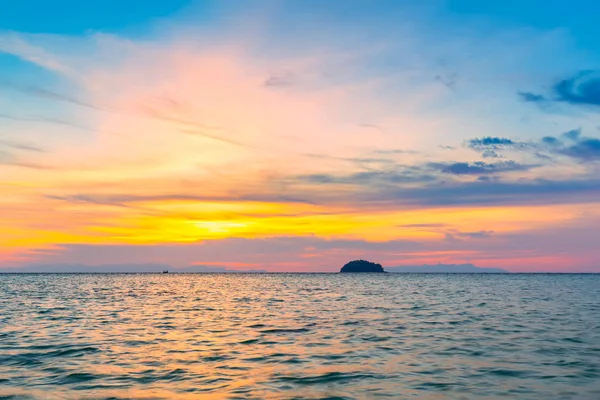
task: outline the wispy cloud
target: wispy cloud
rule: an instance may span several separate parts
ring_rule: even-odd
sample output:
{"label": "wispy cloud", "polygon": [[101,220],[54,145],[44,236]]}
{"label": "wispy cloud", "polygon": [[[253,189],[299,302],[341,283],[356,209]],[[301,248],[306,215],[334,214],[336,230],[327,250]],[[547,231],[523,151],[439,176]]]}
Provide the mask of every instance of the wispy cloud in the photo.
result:
{"label": "wispy cloud", "polygon": [[20,92],[27,95],[49,100],[53,101],[57,101],[79,106],[101,111],[109,111],[108,109],[91,103],[77,98],[73,96],[33,85],[27,85],[17,84],[12,82],[0,81],[0,87],[4,87],[8,89]]}
{"label": "wispy cloud", "polygon": [[0,146],[11,148],[17,150],[27,151],[32,152],[38,152],[40,153],[45,151],[42,148],[32,144],[17,141],[7,140],[0,140]]}

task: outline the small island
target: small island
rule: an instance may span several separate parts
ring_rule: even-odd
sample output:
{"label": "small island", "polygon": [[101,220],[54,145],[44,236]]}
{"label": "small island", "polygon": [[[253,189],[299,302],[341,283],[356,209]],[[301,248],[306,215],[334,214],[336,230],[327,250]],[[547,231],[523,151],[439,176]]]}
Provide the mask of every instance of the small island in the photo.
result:
{"label": "small island", "polygon": [[375,263],[364,260],[354,260],[346,264],[341,268],[340,273],[384,273],[386,272],[380,264]]}

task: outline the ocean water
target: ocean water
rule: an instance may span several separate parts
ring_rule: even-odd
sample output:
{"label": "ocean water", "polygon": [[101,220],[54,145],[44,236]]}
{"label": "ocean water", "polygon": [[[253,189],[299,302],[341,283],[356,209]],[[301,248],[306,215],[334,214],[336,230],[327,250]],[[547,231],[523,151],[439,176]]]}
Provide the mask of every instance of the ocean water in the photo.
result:
{"label": "ocean water", "polygon": [[369,399],[600,399],[600,275],[548,275],[294,274],[157,274],[51,274],[43,275],[0,275],[0,398],[5,399]]}

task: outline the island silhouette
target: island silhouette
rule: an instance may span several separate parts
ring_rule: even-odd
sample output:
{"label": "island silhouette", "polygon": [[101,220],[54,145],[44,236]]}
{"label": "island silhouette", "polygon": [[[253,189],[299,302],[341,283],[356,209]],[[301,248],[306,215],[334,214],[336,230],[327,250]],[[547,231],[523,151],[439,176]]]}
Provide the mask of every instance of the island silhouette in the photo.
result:
{"label": "island silhouette", "polygon": [[380,264],[375,263],[364,260],[355,260],[349,262],[342,267],[339,273],[384,273],[386,272]]}

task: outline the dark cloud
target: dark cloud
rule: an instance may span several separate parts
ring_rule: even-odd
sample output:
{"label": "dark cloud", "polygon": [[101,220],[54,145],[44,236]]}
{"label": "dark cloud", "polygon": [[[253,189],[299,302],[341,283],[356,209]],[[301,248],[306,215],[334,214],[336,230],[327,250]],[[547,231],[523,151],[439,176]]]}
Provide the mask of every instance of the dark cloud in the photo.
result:
{"label": "dark cloud", "polygon": [[438,169],[443,173],[457,175],[481,175],[517,171],[527,171],[537,166],[535,165],[526,165],[518,163],[514,161],[502,161],[494,163],[487,163],[479,161],[475,162],[436,163],[428,164],[432,167]]}
{"label": "dark cloud", "polygon": [[578,162],[587,162],[600,161],[600,139],[596,138],[582,136],[581,129],[574,129],[563,133],[560,137],[547,136],[542,138],[538,145],[538,151],[534,154],[541,158],[547,158],[551,159],[551,156],[559,155],[566,156]]}
{"label": "dark cloud", "polygon": [[485,175],[477,177],[479,178],[476,179],[479,181],[491,182],[498,181],[501,179],[497,176],[493,175],[494,176],[488,176]]}
{"label": "dark cloud", "polygon": [[365,185],[374,186],[379,184],[391,184],[414,183],[435,181],[437,177],[431,174],[407,170],[403,171],[371,171],[359,172],[345,175],[321,174],[302,175],[297,178],[301,181],[317,184],[336,184]]}
{"label": "dark cloud", "polygon": [[482,157],[487,158],[503,158],[501,151],[512,150],[525,150],[531,147],[530,143],[515,141],[511,139],[502,137],[491,137],[487,137],[475,138],[467,140],[464,144],[466,147],[481,153]]}
{"label": "dark cloud", "polygon": [[494,150],[485,150],[482,152],[482,156],[485,158],[502,158],[502,155],[500,154]]}
{"label": "dark cloud", "polygon": [[579,139],[576,143],[561,150],[561,153],[568,156],[583,162],[588,161],[600,161],[600,139],[582,137],[584,138]]}
{"label": "dark cloud", "polygon": [[506,205],[584,203],[600,200],[600,179],[587,178],[583,179],[558,180],[550,180],[538,179],[513,182],[493,181],[451,182],[412,188],[397,188],[389,190],[382,190],[377,193],[369,193],[362,196],[363,201],[373,201],[386,202],[408,206],[453,206],[476,205]]}
{"label": "dark cloud", "polygon": [[581,129],[573,129],[562,134],[562,136],[570,140],[575,141],[579,139],[581,135]]}
{"label": "dark cloud", "polygon": [[[567,156],[579,162],[586,161],[586,162],[600,160],[600,139],[582,136],[581,128],[566,131],[558,137],[546,136],[537,141],[521,142],[507,138],[497,137],[487,137],[470,139],[465,142],[467,147],[480,152],[484,158],[503,158],[499,151],[510,149],[529,153],[538,158],[550,162],[555,161],[556,156]],[[487,164],[482,162],[468,163],[456,163],[444,166],[444,172],[456,174],[480,174],[532,169],[536,165],[524,165],[518,164],[513,161],[505,161],[496,163]]]}
{"label": "dark cloud", "polygon": [[581,71],[574,76],[570,78],[559,81],[553,88],[557,100],[573,104],[600,106],[600,71],[588,70],[584,71]]}
{"label": "dark cloud", "polygon": [[489,154],[497,154],[496,151],[507,150],[521,150],[529,148],[532,144],[525,142],[516,141],[512,139],[503,137],[492,137],[488,136],[488,137],[475,138],[467,140],[465,143],[466,147],[476,151],[482,152],[485,156],[486,152]]}
{"label": "dark cloud", "polygon": [[520,91],[519,93],[518,91],[518,97],[519,95],[520,99],[526,102],[533,102],[537,103],[549,101],[546,97],[542,95],[529,92],[524,92]]}
{"label": "dark cloud", "polygon": [[[540,179],[521,179],[517,181],[504,181],[496,174],[509,170],[520,170],[531,167],[515,163],[500,163],[494,167],[471,165],[454,167],[455,172],[477,177],[477,180],[461,181],[443,178],[453,176],[449,174],[429,174],[430,180],[422,180],[416,184],[405,179],[404,175],[393,175],[392,179],[384,173],[367,173],[343,175],[318,174],[291,178],[290,183],[294,179],[302,186],[290,186],[290,190],[298,197],[304,197],[321,204],[333,204],[337,202],[350,203],[365,207],[375,205],[383,209],[437,206],[458,206],[479,205],[484,206],[493,205],[554,204],[585,203],[600,200],[600,180],[589,176],[564,180]],[[343,183],[353,185],[344,191],[334,190],[323,190],[320,186],[334,185]],[[439,163],[434,165],[438,171],[449,166]]]}
{"label": "dark cloud", "polygon": [[600,106],[600,70],[583,70],[568,78],[560,80],[553,85],[548,96],[541,94],[519,91],[518,95],[522,100],[527,102],[542,103],[552,101],[584,106]]}
{"label": "dark cloud", "polygon": [[481,138],[477,138],[471,139],[467,142],[469,147],[476,149],[489,148],[510,147],[516,144],[512,139],[499,137],[483,137]]}
{"label": "dark cloud", "polygon": [[542,143],[546,145],[554,147],[555,146],[560,146],[564,143],[562,141],[554,137],[548,136],[541,138]]}

